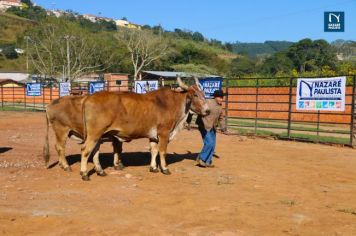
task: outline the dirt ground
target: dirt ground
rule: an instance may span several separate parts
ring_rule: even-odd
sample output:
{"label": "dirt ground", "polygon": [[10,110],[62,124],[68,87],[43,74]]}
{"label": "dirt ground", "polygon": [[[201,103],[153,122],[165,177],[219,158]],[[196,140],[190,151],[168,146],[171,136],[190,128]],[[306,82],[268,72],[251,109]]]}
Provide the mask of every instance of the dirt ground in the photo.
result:
{"label": "dirt ground", "polygon": [[[112,167],[111,144],[104,144],[101,148],[101,161],[109,176],[101,177],[93,174],[89,182],[82,181],[79,174],[80,147],[74,139],[67,143],[67,158],[74,172],[66,173],[55,164],[50,170],[43,167],[42,151],[45,129],[44,113],[0,112],[0,235],[356,235],[356,149],[304,143],[248,138],[218,134],[217,153],[222,157],[214,160],[215,168],[202,168],[195,166],[194,160],[202,145],[201,139],[197,130],[183,130],[169,145],[167,158],[172,175],[166,176],[160,173],[152,173],[148,172],[150,159],[147,141],[143,139],[124,144],[123,160],[127,167],[122,171],[115,171]],[[50,131],[51,163],[55,163],[58,159],[55,152],[53,132]]]}

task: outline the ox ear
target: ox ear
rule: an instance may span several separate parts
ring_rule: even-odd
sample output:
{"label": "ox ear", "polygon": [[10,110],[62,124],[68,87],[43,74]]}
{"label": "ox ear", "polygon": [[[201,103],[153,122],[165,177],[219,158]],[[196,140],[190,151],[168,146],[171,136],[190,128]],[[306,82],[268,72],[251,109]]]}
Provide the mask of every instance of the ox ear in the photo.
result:
{"label": "ox ear", "polygon": [[196,84],[200,91],[203,91],[203,88],[198,79],[195,75],[194,78]]}
{"label": "ox ear", "polygon": [[182,88],[184,90],[188,90],[189,87],[185,84],[183,83],[179,75],[177,73],[177,82],[180,88]]}
{"label": "ox ear", "polygon": [[179,87],[176,88],[172,88],[173,91],[176,92],[181,92],[186,91]]}

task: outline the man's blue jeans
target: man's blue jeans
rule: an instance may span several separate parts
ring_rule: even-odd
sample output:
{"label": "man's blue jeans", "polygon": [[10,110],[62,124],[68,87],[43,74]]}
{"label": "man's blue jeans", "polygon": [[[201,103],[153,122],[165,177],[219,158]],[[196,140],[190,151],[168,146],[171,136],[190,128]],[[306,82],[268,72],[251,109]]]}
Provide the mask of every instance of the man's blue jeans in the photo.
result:
{"label": "man's blue jeans", "polygon": [[199,155],[200,159],[206,163],[211,165],[216,143],[216,131],[214,128],[209,131],[208,131],[204,129],[199,129],[203,139],[204,145]]}

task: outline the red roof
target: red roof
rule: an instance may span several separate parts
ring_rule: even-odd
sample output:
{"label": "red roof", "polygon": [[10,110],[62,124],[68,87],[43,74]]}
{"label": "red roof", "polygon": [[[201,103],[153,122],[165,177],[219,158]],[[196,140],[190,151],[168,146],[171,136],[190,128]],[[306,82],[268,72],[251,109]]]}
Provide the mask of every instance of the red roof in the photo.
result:
{"label": "red roof", "polygon": [[10,83],[14,83],[19,85],[23,85],[24,84],[17,81],[10,79],[0,79],[0,84]]}
{"label": "red roof", "polygon": [[4,0],[0,1],[1,2],[8,2],[21,4],[21,0]]}

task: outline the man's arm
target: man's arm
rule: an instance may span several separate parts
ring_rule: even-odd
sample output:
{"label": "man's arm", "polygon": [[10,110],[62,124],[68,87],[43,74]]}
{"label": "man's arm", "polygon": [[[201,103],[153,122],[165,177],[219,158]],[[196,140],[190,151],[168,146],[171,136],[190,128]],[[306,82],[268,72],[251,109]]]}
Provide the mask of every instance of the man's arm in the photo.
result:
{"label": "man's arm", "polygon": [[227,128],[225,122],[225,115],[223,111],[224,110],[221,110],[218,120],[221,132],[225,133],[227,132]]}

